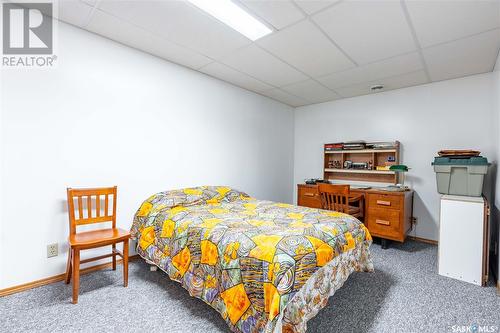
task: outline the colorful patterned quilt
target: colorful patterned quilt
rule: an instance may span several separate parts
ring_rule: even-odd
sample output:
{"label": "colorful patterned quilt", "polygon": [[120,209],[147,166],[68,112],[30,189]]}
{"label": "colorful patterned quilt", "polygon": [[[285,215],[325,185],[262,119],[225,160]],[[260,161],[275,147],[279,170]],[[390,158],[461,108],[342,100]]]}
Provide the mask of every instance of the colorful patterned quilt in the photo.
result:
{"label": "colorful patterned quilt", "polygon": [[369,248],[371,237],[365,226],[355,218],[346,214],[254,199],[243,193],[230,188],[206,186],[158,193],[144,201],[135,216],[131,230],[133,238],[138,240],[137,251],[142,257],[153,262],[168,274],[170,278],[181,283],[190,295],[201,299],[219,312],[234,332],[306,332],[306,322],[316,314],[353,271],[373,271],[373,266],[370,257]]}

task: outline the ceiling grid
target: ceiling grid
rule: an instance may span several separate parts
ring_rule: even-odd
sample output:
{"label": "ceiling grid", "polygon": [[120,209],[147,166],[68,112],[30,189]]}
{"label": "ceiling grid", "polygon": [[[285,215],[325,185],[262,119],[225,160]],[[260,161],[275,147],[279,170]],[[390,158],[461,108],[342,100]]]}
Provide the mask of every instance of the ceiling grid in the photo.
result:
{"label": "ceiling grid", "polygon": [[500,48],[500,0],[471,1],[451,1],[447,0],[423,1],[294,0],[269,1],[247,0],[233,0],[239,5],[266,25],[273,28],[273,32],[253,42],[216,19],[186,1],[123,1],[101,0],[59,0],[59,19],[66,22],[127,45],[293,106],[299,106],[373,93],[369,87],[374,84],[384,84],[384,91],[492,71]]}

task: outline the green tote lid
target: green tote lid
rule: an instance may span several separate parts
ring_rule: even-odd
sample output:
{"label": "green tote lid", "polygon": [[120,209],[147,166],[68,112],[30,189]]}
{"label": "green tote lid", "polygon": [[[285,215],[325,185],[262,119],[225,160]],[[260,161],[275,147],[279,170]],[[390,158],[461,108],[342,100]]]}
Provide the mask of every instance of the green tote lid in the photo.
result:
{"label": "green tote lid", "polygon": [[475,157],[461,158],[439,157],[435,157],[433,162],[432,165],[461,165],[465,166],[472,165],[480,166],[489,165],[487,158],[480,156],[473,156]]}

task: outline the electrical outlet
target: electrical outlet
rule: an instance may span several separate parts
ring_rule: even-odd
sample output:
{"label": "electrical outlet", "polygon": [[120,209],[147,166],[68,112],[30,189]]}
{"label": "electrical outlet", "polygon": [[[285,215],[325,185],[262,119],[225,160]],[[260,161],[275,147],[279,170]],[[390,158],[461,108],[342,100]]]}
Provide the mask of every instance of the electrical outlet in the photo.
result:
{"label": "electrical outlet", "polygon": [[58,255],[58,243],[53,243],[55,244],[51,244],[47,245],[47,258],[54,257]]}
{"label": "electrical outlet", "polygon": [[417,217],[412,217],[412,224],[415,225],[418,223]]}

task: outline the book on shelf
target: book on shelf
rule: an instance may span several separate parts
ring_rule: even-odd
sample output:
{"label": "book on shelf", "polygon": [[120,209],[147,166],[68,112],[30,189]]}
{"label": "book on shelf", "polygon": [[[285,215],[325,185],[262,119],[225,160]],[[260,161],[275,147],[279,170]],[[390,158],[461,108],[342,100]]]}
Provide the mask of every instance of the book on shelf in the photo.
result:
{"label": "book on shelf", "polygon": [[343,143],[333,143],[329,144],[325,144],[324,146],[324,150],[326,151],[330,151],[343,150]]}
{"label": "book on shelf", "polygon": [[376,142],[354,141],[348,142],[330,143],[324,145],[324,150],[327,151],[351,150],[370,149],[376,150],[393,149],[397,149],[397,143],[389,141],[390,142]]}
{"label": "book on shelf", "polygon": [[396,143],[394,142],[372,142],[367,144],[367,148],[376,149],[374,150],[391,149],[395,149],[396,147]]}

